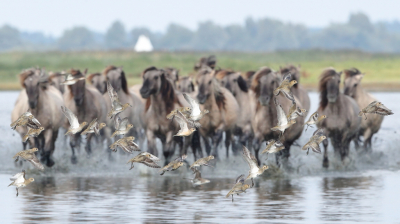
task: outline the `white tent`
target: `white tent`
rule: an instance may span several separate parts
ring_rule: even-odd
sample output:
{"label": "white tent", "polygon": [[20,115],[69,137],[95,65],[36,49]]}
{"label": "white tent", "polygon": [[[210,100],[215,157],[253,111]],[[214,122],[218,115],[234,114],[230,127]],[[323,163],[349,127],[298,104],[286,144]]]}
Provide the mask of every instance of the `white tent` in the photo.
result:
{"label": "white tent", "polygon": [[134,48],[135,51],[140,52],[148,52],[153,51],[153,47],[149,38],[144,35],[140,35]]}

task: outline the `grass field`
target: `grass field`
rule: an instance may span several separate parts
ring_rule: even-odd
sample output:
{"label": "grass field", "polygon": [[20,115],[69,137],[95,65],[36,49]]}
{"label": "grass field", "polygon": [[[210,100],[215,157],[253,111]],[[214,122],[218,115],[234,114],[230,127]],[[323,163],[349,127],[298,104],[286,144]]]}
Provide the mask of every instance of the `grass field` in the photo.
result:
{"label": "grass field", "polygon": [[23,69],[35,66],[45,67],[47,71],[57,71],[75,68],[83,70],[88,67],[89,73],[100,72],[108,65],[112,64],[118,66],[123,66],[124,70],[128,77],[128,83],[131,85],[141,82],[140,74],[146,67],[150,66],[163,67],[168,66],[175,67],[180,69],[180,75],[183,76],[193,73],[193,65],[200,57],[215,54],[217,57],[217,63],[219,67],[233,69],[239,71],[257,70],[260,66],[269,66],[276,70],[281,66],[289,63],[300,64],[302,69],[303,75],[301,83],[310,89],[315,89],[318,81],[318,76],[324,68],[331,66],[339,70],[352,67],[356,67],[366,74],[363,81],[364,85],[373,90],[400,90],[400,55],[384,54],[375,54],[353,51],[322,51],[315,50],[311,51],[287,51],[268,53],[255,53],[201,52],[177,52],[173,53],[169,52],[138,53],[127,51],[97,52],[9,52],[0,54],[0,89],[19,89],[20,87],[17,81],[17,76]]}

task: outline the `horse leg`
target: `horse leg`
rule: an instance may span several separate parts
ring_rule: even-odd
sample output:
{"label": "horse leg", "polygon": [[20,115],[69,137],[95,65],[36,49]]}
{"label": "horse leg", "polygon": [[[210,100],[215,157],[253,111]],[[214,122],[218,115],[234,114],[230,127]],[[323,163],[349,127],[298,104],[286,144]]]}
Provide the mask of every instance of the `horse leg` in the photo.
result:
{"label": "horse leg", "polygon": [[75,135],[70,135],[70,146],[72,151],[71,162],[72,164],[76,164],[77,162],[77,158],[75,154],[76,140],[76,139]]}
{"label": "horse leg", "polygon": [[[163,152],[164,150],[164,156],[166,160],[165,162],[167,163],[168,162],[169,164],[170,158],[174,155],[175,149],[175,142],[173,138],[173,134],[171,131],[167,133],[165,137],[165,140],[162,144],[165,145]],[[182,156],[181,154],[180,156]]]}
{"label": "horse leg", "polygon": [[323,142],[324,150],[323,161],[323,165],[321,165],[325,168],[328,168],[329,167],[328,152],[328,139],[325,139]]}
{"label": "horse leg", "polygon": [[[184,140],[183,145],[183,154],[187,155],[188,149],[192,141],[193,135],[185,137],[182,139]],[[194,150],[193,151],[192,149],[194,158],[196,158],[196,157],[195,153],[196,154]]]}
{"label": "horse leg", "polygon": [[256,137],[254,140],[253,146],[254,150],[254,154],[257,159],[258,163],[259,166],[261,164],[259,158],[259,152],[261,145],[261,139]]}
{"label": "horse leg", "polygon": [[204,136],[202,136],[205,146],[205,150],[208,156],[211,155],[211,148],[208,137]]}
{"label": "horse leg", "polygon": [[223,131],[220,129],[215,132],[213,138],[212,136],[212,140],[213,148],[214,150],[212,154],[217,158],[219,157],[218,148],[220,142],[222,138]]}
{"label": "horse leg", "polygon": [[86,144],[85,149],[88,155],[90,155],[92,153],[91,144],[91,139],[93,136],[93,134],[91,133],[89,134],[88,135],[86,140]]}
{"label": "horse leg", "polygon": [[229,158],[229,147],[232,140],[232,132],[230,131],[226,131],[225,134],[226,135],[225,138],[226,155],[227,158]]}
{"label": "horse leg", "polygon": [[48,167],[52,167],[55,163],[51,158],[51,157],[53,150],[52,146],[53,144],[53,130],[49,129],[45,131],[42,141],[44,141],[44,156],[42,159],[43,162],[46,162],[46,166]]}
{"label": "horse leg", "polygon": [[158,156],[158,152],[156,148],[156,140],[154,134],[151,130],[147,130],[146,133],[147,140],[147,144],[148,152],[156,156]]}
{"label": "horse leg", "polygon": [[[197,131],[195,131],[192,136],[191,141],[191,146],[195,160],[197,160],[197,152],[199,152],[201,158],[203,157],[203,153],[201,148],[200,137],[200,133]],[[198,150],[199,149],[201,150]]]}
{"label": "horse leg", "polygon": [[364,132],[364,136],[363,134],[364,139],[363,148],[365,152],[370,152],[371,150],[371,144],[372,136],[372,132],[370,128],[367,128]]}

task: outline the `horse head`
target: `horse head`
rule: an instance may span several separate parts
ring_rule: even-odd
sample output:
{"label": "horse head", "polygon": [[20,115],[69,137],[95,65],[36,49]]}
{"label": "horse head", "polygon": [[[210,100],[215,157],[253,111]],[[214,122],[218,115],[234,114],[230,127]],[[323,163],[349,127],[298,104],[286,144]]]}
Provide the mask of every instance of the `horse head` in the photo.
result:
{"label": "horse head", "polygon": [[155,67],[151,67],[146,69],[143,73],[143,83],[141,88],[140,91],[141,96],[146,99],[147,98],[151,95],[159,92],[161,88],[162,82],[166,81],[165,73],[161,70],[159,70]]}
{"label": "horse head", "polygon": [[186,93],[190,93],[194,91],[195,90],[193,82],[191,77],[182,77],[179,79],[178,86],[179,91]]}
{"label": "horse head", "polygon": [[252,83],[252,90],[255,92],[259,102],[261,106],[267,106],[272,98],[273,98],[273,91],[279,86],[280,78],[277,73],[272,71],[269,67],[265,67],[258,70],[254,76]]}
{"label": "horse head", "polygon": [[[85,95],[85,89],[86,91],[85,84],[86,80],[80,80],[75,83],[76,84],[70,85],[68,86],[73,97],[76,105],[80,107],[83,103]],[[78,78],[85,77],[87,70],[82,74],[80,71],[81,70],[77,70],[71,69],[70,73],[75,77],[73,78]]]}
{"label": "horse head", "polygon": [[345,75],[344,84],[344,94],[350,96],[350,97],[354,97],[356,93],[358,85],[360,84],[362,79],[364,75],[358,69],[354,68],[351,69],[345,70],[344,71]]}

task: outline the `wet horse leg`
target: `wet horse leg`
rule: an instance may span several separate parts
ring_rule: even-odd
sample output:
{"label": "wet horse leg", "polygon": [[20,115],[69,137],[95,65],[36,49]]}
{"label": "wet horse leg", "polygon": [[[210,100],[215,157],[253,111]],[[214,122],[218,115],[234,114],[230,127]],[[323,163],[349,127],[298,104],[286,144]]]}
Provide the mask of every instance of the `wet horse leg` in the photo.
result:
{"label": "wet horse leg", "polygon": [[329,167],[328,152],[328,139],[325,139],[323,142],[324,150],[323,161],[323,165],[321,165],[325,168],[328,168]]}
{"label": "wet horse leg", "polygon": [[165,137],[165,143],[162,144],[165,145],[165,146],[163,150],[164,152],[164,156],[166,160],[166,163],[170,161],[171,157],[174,155],[175,149],[175,143],[176,143],[173,139],[173,133],[171,131],[167,133]]}
{"label": "wet horse leg", "polygon": [[42,140],[44,143],[44,154],[43,152],[44,157],[42,159],[43,163],[44,161],[47,167],[51,167],[54,165],[54,161],[51,158],[52,153],[54,149],[52,148],[53,142],[53,130],[49,129],[47,131],[46,129]]}
{"label": "wet horse leg", "polygon": [[75,154],[76,141],[76,139],[75,135],[69,135],[70,139],[70,146],[72,151],[71,162],[72,164],[76,164],[77,162],[77,158]]}
{"label": "wet horse leg", "polygon": [[[225,134],[225,143],[226,153],[226,157],[229,158],[229,147],[232,140],[232,132],[230,131],[226,131]],[[233,149],[233,146],[232,147]]]}
{"label": "wet horse leg", "polygon": [[208,156],[211,155],[211,148],[208,137],[206,136],[202,136],[205,146],[205,150]]}
{"label": "wet horse leg", "polygon": [[254,154],[258,162],[258,165],[260,165],[259,152],[261,145],[261,139],[259,138],[255,138],[253,141]]}
{"label": "wet horse leg", "polygon": [[147,142],[148,152],[156,156],[158,156],[158,152],[156,146],[156,140],[154,134],[151,130],[147,130],[146,133],[147,138]]}
{"label": "wet horse leg", "polygon": [[91,140],[93,136],[93,134],[91,133],[89,134],[88,135],[86,140],[86,144],[85,149],[88,155],[90,155],[92,153],[91,144]]}
{"label": "wet horse leg", "polygon": [[203,154],[201,146],[200,137],[200,133],[197,131],[193,133],[191,140],[191,146],[194,156],[195,160],[197,160],[197,153],[198,151],[201,158],[203,157]]}
{"label": "wet horse leg", "polygon": [[365,152],[370,152],[371,150],[371,144],[372,136],[372,132],[370,128],[369,128],[364,131],[364,136],[363,134],[364,139],[363,148]]}
{"label": "wet horse leg", "polygon": [[212,136],[213,152],[213,156],[216,156],[214,157],[219,158],[218,147],[220,142],[222,138],[223,131],[221,130],[217,130],[214,134],[213,138]]}

